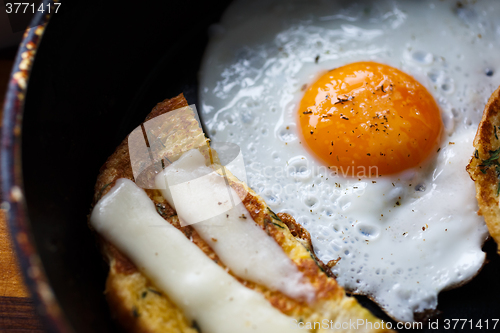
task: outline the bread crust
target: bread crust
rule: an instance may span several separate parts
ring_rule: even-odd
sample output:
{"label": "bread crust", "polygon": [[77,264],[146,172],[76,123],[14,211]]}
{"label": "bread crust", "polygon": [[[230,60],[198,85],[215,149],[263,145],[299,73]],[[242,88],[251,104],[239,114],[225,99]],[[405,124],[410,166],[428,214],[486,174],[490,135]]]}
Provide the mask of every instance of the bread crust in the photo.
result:
{"label": "bread crust", "polygon": [[[491,237],[496,241],[497,245],[500,244],[500,228],[499,185],[500,169],[498,156],[494,157],[500,150],[500,87],[494,91],[485,107],[473,144],[475,148],[474,153],[466,169],[472,179],[475,183],[476,195],[479,207],[478,214],[483,215]],[[500,255],[500,248],[498,252]]]}
{"label": "bread crust", "polygon": [[[229,272],[233,276],[245,286],[263,294],[270,303],[284,314],[305,322],[327,319],[342,322],[355,321],[361,319],[375,323],[380,321],[367,310],[360,306],[354,298],[346,296],[344,291],[333,278],[329,277],[325,272],[329,271],[314,255],[309,233],[287,214],[274,214],[260,197],[247,186],[228,173],[230,186],[236,191],[254,221],[274,239],[308,279],[316,291],[316,300],[311,304],[293,299],[279,292],[240,278]],[[190,333],[198,331],[197,324],[188,320],[177,306],[164,294],[124,255],[115,247],[102,237],[98,237],[102,253],[110,268],[106,284],[105,294],[113,315],[127,332],[155,332]],[[128,148],[128,142],[126,138],[108,159],[101,169],[95,187],[94,204],[111,189],[119,178],[126,178],[134,181]],[[181,227],[175,212],[157,190],[145,189],[146,193],[156,206],[159,214],[169,223],[181,231],[210,258],[220,266],[226,268],[212,249],[197,233],[192,226]],[[160,102],[147,117],[146,121],[172,110],[188,105],[182,94],[176,97]],[[392,331],[383,328],[378,330],[373,329],[368,331],[387,332]],[[322,332],[321,328],[313,332]]]}

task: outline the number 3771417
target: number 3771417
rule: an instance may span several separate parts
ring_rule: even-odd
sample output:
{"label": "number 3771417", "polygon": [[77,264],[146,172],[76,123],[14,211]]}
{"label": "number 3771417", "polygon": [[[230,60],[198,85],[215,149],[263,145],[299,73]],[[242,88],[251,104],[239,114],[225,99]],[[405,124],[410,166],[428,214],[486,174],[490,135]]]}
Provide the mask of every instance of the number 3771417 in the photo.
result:
{"label": "number 3771417", "polygon": [[471,319],[470,320],[464,319],[444,319],[444,329],[462,330],[466,329],[475,330],[481,329],[490,330],[490,329],[495,330],[500,319],[483,319],[476,322]]}
{"label": "number 3771417", "polygon": [[6,13],[8,14],[15,13],[13,14],[21,13],[25,13],[23,14],[30,13],[35,14],[36,12],[49,13],[57,13],[61,4],[62,3],[55,3],[51,4],[51,3],[46,4],[42,3],[40,5],[36,5],[33,3],[6,2],[5,5]]}

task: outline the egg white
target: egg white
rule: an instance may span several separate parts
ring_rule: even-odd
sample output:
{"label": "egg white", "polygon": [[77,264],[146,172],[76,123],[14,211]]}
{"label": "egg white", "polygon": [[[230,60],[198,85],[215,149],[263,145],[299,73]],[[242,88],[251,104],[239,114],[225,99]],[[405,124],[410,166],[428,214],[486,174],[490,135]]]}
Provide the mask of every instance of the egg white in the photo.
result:
{"label": "egg white", "polygon": [[[356,1],[344,7],[340,1],[236,1],[227,10],[220,23],[211,29],[212,35],[202,65],[200,76],[201,117],[208,129],[211,140],[236,143],[242,148],[249,184],[275,211],[289,213],[310,232],[316,254],[324,262],[341,258],[332,270],[341,285],[354,292],[369,295],[392,317],[401,321],[414,321],[414,313],[437,307],[437,296],[440,291],[465,282],[477,273],[486,258],[480,247],[487,236],[487,229],[477,212],[474,185],[464,170],[471,155],[473,138],[486,100],[500,82],[500,75],[485,72],[500,68],[500,28],[494,15],[500,8],[500,2],[482,1],[473,6],[457,7],[453,1],[376,1]],[[326,71],[353,62],[368,60],[388,64],[412,75],[429,90],[439,104],[445,130],[439,151],[418,167],[397,175],[360,179],[363,170],[329,168],[314,158],[300,140],[297,110],[304,88]]]}

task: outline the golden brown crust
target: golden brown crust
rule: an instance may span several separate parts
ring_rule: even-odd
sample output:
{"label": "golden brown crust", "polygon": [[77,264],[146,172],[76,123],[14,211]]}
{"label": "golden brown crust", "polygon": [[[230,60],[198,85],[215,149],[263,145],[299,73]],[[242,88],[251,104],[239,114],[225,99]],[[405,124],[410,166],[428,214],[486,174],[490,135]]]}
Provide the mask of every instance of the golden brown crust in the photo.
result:
{"label": "golden brown crust", "polygon": [[470,176],[475,183],[476,191],[476,197],[478,202],[479,208],[478,214],[483,215],[490,234],[497,243],[500,244],[500,224],[499,189],[500,169],[498,157],[498,153],[500,148],[500,87],[494,91],[485,107],[474,141],[475,152],[470,162],[466,168]]}
{"label": "golden brown crust", "polygon": [[[317,259],[313,253],[309,233],[286,214],[275,215],[260,197],[226,170],[229,177],[229,183],[239,196],[255,222],[273,238],[309,280],[316,290],[316,300],[311,304],[293,299],[277,291],[270,290],[265,287],[235,276],[244,285],[263,294],[271,304],[285,314],[304,321],[320,321],[326,319],[343,322],[351,320],[363,319],[374,322],[378,320],[367,310],[361,307],[354,298],[348,297],[336,281],[325,274],[324,266]],[[195,323],[189,323],[180,310],[169,300],[167,295],[156,293],[151,294],[150,289],[156,290],[151,281],[139,271],[132,262],[111,244],[101,238],[101,248],[104,256],[110,266],[105,292],[113,314],[128,332],[194,332]],[[101,168],[95,188],[94,203],[109,191],[119,177],[134,180],[126,138]],[[159,214],[168,222],[180,230],[209,257],[222,267],[226,268],[209,245],[197,233],[191,226],[181,227],[175,212],[168,204],[158,190],[144,190],[156,206]],[[187,105],[184,96],[180,95],[172,99],[163,101],[155,107],[146,120]]]}
{"label": "golden brown crust", "polygon": [[299,238],[309,243],[310,244],[311,243],[310,236],[309,232],[305,229],[299,224],[298,224],[292,216],[287,213],[278,213],[277,215],[281,220],[288,228],[292,234],[295,238]]}
{"label": "golden brown crust", "polygon": [[116,266],[112,261],[106,284],[105,294],[114,318],[127,332],[180,332],[193,333],[198,332],[193,326],[170,300],[152,285],[148,279],[141,272],[125,273],[121,273],[116,270]]}

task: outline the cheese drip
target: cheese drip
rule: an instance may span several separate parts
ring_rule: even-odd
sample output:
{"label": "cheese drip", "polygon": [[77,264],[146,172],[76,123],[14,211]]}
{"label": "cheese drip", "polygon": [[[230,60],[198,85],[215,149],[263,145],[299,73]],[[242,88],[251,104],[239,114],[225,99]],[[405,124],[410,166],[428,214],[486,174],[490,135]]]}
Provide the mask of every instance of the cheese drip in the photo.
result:
{"label": "cheese drip", "polygon": [[[291,298],[312,302],[316,296],[314,289],[279,245],[254,221],[234,190],[226,184],[224,177],[205,165],[205,158],[198,150],[194,149],[185,153],[177,160],[163,170],[156,178],[156,184],[169,204],[176,208],[178,216],[187,224],[191,224],[202,238],[207,242],[226,266],[239,277],[265,286],[272,290],[278,290]],[[199,218],[203,213],[206,219]]]}
{"label": "cheese drip", "polygon": [[194,244],[187,239],[183,233],[168,223],[157,213],[154,205],[144,191],[128,179],[119,179],[116,184],[97,204],[92,212],[90,221],[95,230],[119,249],[147,276],[151,279],[158,288],[162,289],[190,320],[195,320],[204,333],[264,332],[295,332],[292,325],[293,319],[281,313],[266,300],[263,295],[245,287],[209,258]]}

